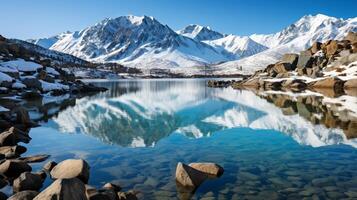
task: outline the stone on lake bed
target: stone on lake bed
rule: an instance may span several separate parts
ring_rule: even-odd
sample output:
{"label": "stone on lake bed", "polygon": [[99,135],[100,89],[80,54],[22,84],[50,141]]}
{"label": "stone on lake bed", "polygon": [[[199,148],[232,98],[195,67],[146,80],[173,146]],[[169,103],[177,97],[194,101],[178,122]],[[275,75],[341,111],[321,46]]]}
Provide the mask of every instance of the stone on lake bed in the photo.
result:
{"label": "stone on lake bed", "polygon": [[25,190],[26,191],[22,191],[15,194],[8,198],[10,199],[7,200],[31,200],[35,198],[39,193],[37,191]]}
{"label": "stone on lake bed", "polygon": [[213,163],[190,163],[189,166],[197,170],[205,173],[211,175],[218,177],[219,177],[223,174],[224,170],[222,167],[217,164]]}
{"label": "stone on lake bed", "polygon": [[90,168],[88,164],[85,160],[81,159],[68,159],[61,162],[52,169],[50,173],[52,178],[55,179],[60,179],[77,178],[81,180],[85,183],[88,183],[89,177],[89,170]]}
{"label": "stone on lake bed", "polygon": [[114,191],[117,192],[121,191],[122,188],[118,185],[111,183],[107,183],[102,187],[105,189],[109,189]]}
{"label": "stone on lake bed", "polygon": [[85,200],[87,199],[85,191],[85,187],[84,183],[80,180],[76,178],[73,178],[69,179],[59,179],[55,181],[49,186],[35,197],[34,200],[48,200],[58,199],[68,200],[66,199],[75,200]]}

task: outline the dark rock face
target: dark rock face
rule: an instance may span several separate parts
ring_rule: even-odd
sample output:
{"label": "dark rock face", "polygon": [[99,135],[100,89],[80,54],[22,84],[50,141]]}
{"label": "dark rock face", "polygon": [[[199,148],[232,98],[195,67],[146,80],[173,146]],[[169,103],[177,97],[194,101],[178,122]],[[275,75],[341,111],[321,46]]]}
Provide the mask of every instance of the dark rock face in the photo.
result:
{"label": "dark rock face", "polygon": [[27,190],[32,190],[37,191],[41,189],[43,182],[42,176],[28,172],[23,172],[18,178],[14,180],[13,184],[13,188],[14,192],[17,192]]}
{"label": "dark rock face", "polygon": [[32,170],[31,166],[29,166],[26,162],[14,160],[4,160],[0,165],[0,173],[1,173],[8,177],[18,177],[21,173],[26,172],[28,172]]}
{"label": "dark rock face", "polygon": [[33,199],[36,200],[46,200],[61,199],[82,200],[86,200],[87,198],[85,192],[85,186],[83,182],[78,179],[74,178],[70,179],[59,179],[55,181],[48,187],[40,193]]}
{"label": "dark rock face", "polygon": [[26,191],[22,191],[15,194],[8,198],[10,199],[7,200],[31,200],[35,198],[39,193],[37,191],[33,191],[27,190]]}

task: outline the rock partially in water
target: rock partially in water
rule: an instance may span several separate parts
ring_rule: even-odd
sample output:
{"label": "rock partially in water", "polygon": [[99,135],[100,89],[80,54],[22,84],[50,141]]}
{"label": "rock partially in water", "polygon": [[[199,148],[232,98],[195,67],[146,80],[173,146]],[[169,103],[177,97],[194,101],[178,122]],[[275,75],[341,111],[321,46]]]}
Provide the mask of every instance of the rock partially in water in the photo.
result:
{"label": "rock partially in water", "polygon": [[26,191],[22,191],[15,194],[8,198],[10,199],[7,200],[31,200],[35,198],[39,193],[40,192],[27,190]]}
{"label": "rock partially in water", "polygon": [[208,177],[208,175],[189,166],[180,162],[177,164],[176,173],[176,181],[184,187],[195,188],[201,185]]}
{"label": "rock partially in water", "polygon": [[118,185],[111,183],[107,183],[102,187],[105,189],[113,190],[113,191],[117,192],[121,191],[122,188]]}
{"label": "rock partially in water", "polygon": [[46,160],[51,156],[49,155],[43,154],[41,155],[36,155],[25,157],[18,158],[20,159],[18,160],[22,160],[28,163],[31,163],[42,162]]}
{"label": "rock partially in water", "polygon": [[219,177],[223,174],[224,170],[222,167],[217,164],[213,163],[190,163],[189,166],[197,170],[210,175],[214,176]]}
{"label": "rock partially in water", "polygon": [[7,158],[12,158],[17,157],[26,152],[27,151],[26,147],[20,146],[21,145],[18,145],[14,146],[6,146],[0,147],[0,154],[6,155],[4,156]]}
{"label": "rock partially in water", "polygon": [[15,145],[20,142],[29,143],[29,142],[31,139],[32,138],[28,136],[28,134],[14,127],[11,127],[11,128],[4,132],[0,134],[0,146],[11,146]]}
{"label": "rock partially in water", "polygon": [[48,162],[43,166],[43,168],[44,170],[48,172],[49,172],[58,164],[56,162],[52,161]]}
{"label": "rock partially in water", "polygon": [[66,200],[64,199],[77,200],[85,200],[87,199],[85,191],[85,187],[84,183],[80,180],[76,178],[72,178],[68,179],[59,179],[55,181],[48,187],[34,198],[34,200],[46,200],[61,199]]}
{"label": "rock partially in water", "polygon": [[19,177],[14,180],[13,185],[13,190],[14,192],[18,192],[26,190],[31,190],[38,191],[41,189],[43,182],[44,181],[40,175],[31,173],[29,172],[23,172]]}
{"label": "rock partially in water", "polygon": [[88,183],[89,177],[89,170],[90,168],[88,164],[85,160],[79,159],[68,159],[61,162],[52,169],[50,173],[52,178],[55,179],[60,179],[77,178],[81,180],[85,183]]}

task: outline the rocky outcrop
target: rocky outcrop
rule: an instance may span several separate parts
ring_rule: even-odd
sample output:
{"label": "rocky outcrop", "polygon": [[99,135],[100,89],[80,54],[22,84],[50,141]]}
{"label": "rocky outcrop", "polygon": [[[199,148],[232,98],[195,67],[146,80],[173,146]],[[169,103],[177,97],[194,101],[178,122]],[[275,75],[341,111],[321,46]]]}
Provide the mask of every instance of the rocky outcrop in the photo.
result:
{"label": "rocky outcrop", "polygon": [[43,182],[44,181],[40,175],[31,173],[29,172],[23,172],[19,177],[14,180],[13,185],[13,190],[14,192],[18,192],[22,191],[27,190],[39,191],[41,189]]}
{"label": "rocky outcrop", "polygon": [[[279,62],[267,66],[264,70],[260,70],[250,77],[230,84],[234,89],[246,88],[250,88],[268,90],[288,90],[301,91],[307,89],[311,89],[316,91],[328,88],[340,93],[344,93],[348,89],[357,87],[355,81],[357,78],[357,67],[356,38],[357,33],[350,32],[342,41],[331,40],[324,43],[316,42],[308,49],[297,54],[285,54]],[[216,81],[211,81],[209,85],[219,87],[221,84]],[[224,83],[225,88],[229,82]]]}

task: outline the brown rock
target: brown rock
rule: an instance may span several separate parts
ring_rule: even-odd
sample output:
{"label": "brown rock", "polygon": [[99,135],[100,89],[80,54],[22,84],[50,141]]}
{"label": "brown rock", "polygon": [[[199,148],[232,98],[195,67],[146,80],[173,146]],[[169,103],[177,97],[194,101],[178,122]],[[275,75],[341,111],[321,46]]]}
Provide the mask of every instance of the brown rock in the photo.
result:
{"label": "brown rock", "polygon": [[19,142],[29,143],[29,142],[31,139],[27,134],[20,130],[14,127],[11,127],[11,128],[4,132],[0,134],[0,145],[3,146],[11,146],[15,145]]}
{"label": "brown rock", "polygon": [[338,41],[334,40],[332,40],[326,47],[326,53],[329,57],[330,56],[337,54],[341,49],[341,45],[338,44]]}
{"label": "brown rock", "polygon": [[180,162],[181,163],[178,163],[176,170],[176,181],[184,187],[196,188],[197,187],[203,183],[208,177],[208,175],[191,167]]}
{"label": "brown rock", "polygon": [[314,54],[320,50],[321,50],[321,47],[322,43],[318,42],[314,42],[311,48],[312,55],[313,54]]}
{"label": "brown rock", "polygon": [[85,183],[88,183],[89,177],[89,170],[90,168],[87,162],[81,159],[68,159],[61,162],[52,169],[50,173],[52,178],[55,179],[62,179],[67,178],[65,179],[72,178],[77,178],[81,180]]}
{"label": "brown rock", "polygon": [[346,89],[357,88],[357,78],[355,79],[351,79],[346,81],[344,85],[345,90]]}
{"label": "brown rock", "polygon": [[348,40],[352,43],[353,43],[357,42],[357,33],[355,32],[349,32],[345,38],[343,39]]}
{"label": "brown rock", "polygon": [[49,172],[58,164],[56,162],[52,161],[48,162],[43,166],[43,168],[44,170],[48,172]]}
{"label": "brown rock", "polygon": [[295,69],[290,63],[284,62],[278,62],[280,63],[276,63],[274,67],[274,70],[277,74],[284,73],[291,71]]}
{"label": "brown rock", "polygon": [[210,175],[214,176],[219,177],[223,174],[224,170],[222,167],[217,164],[213,163],[190,163],[189,166],[197,170]]}
{"label": "brown rock", "polygon": [[324,88],[339,89],[341,88],[342,90],[344,82],[340,79],[336,77],[330,77],[321,80],[315,81],[317,82],[312,83],[313,88]]}
{"label": "brown rock", "polygon": [[119,200],[138,200],[137,195],[136,197],[136,192],[132,191],[127,191],[129,192],[119,192],[117,193]]}
{"label": "brown rock", "polygon": [[51,156],[49,155],[43,154],[41,155],[36,155],[32,156],[24,157],[19,158],[19,160],[26,161],[24,162],[31,163],[42,162],[46,160]]}
{"label": "brown rock", "polygon": [[15,194],[8,198],[10,199],[7,200],[31,200],[35,198],[39,193],[37,191],[33,191],[27,190],[26,191],[22,191]]}
{"label": "brown rock", "polygon": [[35,200],[83,200],[87,200],[87,198],[85,192],[85,186],[83,182],[76,178],[73,178],[69,179],[59,179],[55,181],[43,191],[37,195],[34,199]]}
{"label": "brown rock", "polygon": [[47,72],[44,70],[42,70],[38,73],[37,78],[41,80],[45,80],[47,76]]}
{"label": "brown rock", "polygon": [[21,173],[31,171],[32,169],[26,162],[15,160],[4,160],[6,161],[2,161],[0,165],[0,173],[3,174],[8,177],[18,177]]}
{"label": "brown rock", "polygon": [[299,56],[298,54],[294,54],[290,53],[288,54],[284,54],[282,58],[282,62],[288,63],[294,68],[296,67],[298,60]]}
{"label": "brown rock", "polygon": [[43,182],[44,181],[41,176],[28,172],[23,172],[19,177],[14,180],[13,185],[13,191],[16,192],[27,190],[31,190],[38,191],[41,189]]}
{"label": "brown rock", "polygon": [[15,146],[6,146],[0,147],[0,154],[6,155],[4,156],[7,158],[12,158],[17,157],[22,154],[26,152],[27,148],[19,145]]}
{"label": "brown rock", "polygon": [[111,183],[107,183],[102,187],[105,189],[113,190],[113,191],[117,192],[121,191],[122,188],[118,185]]}

